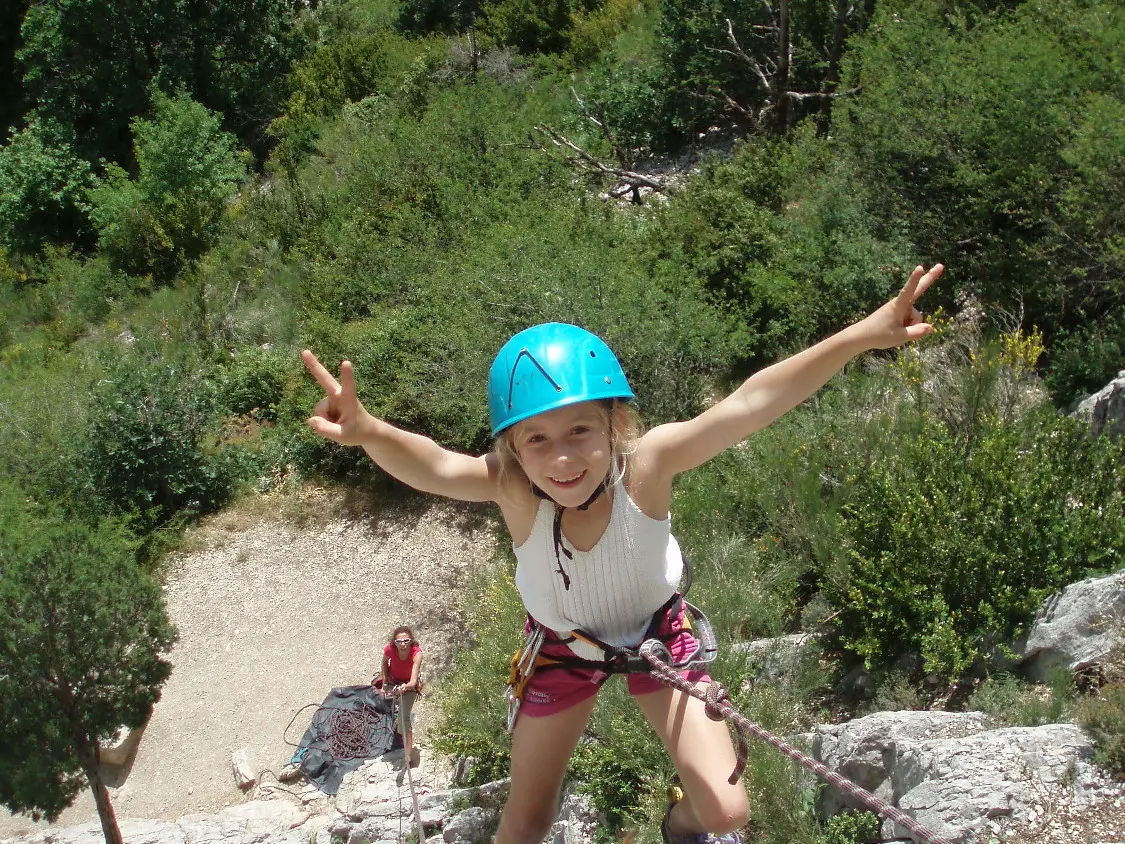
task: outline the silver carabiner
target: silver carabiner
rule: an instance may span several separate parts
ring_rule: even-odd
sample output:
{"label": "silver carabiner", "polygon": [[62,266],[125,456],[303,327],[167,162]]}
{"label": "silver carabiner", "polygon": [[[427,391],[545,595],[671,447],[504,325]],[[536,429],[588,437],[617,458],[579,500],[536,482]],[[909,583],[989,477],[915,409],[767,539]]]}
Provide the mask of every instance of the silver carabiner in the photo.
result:
{"label": "silver carabiner", "polygon": [[507,707],[506,728],[509,735],[512,734],[521,704],[521,699],[515,696],[513,687],[509,685],[506,693],[507,703]]}
{"label": "silver carabiner", "polygon": [[[545,640],[545,630],[540,624],[534,624],[532,629],[526,638],[516,664],[519,677],[526,677],[529,671],[534,669],[535,660]],[[515,686],[509,683],[506,690],[505,695],[507,703],[507,712],[506,727],[509,734],[513,732],[516,720],[522,701],[521,697],[516,695]]]}

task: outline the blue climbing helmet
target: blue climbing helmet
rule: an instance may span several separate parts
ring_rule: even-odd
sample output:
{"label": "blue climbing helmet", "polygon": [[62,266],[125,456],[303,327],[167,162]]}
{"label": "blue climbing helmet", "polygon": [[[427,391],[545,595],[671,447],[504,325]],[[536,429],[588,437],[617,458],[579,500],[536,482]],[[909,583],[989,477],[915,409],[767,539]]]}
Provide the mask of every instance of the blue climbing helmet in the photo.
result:
{"label": "blue climbing helmet", "polygon": [[501,349],[489,369],[488,398],[493,437],[516,423],[538,414],[583,401],[615,398],[628,401],[635,399],[621,366],[610,348],[597,336],[577,326],[560,323],[544,323],[515,334]]}

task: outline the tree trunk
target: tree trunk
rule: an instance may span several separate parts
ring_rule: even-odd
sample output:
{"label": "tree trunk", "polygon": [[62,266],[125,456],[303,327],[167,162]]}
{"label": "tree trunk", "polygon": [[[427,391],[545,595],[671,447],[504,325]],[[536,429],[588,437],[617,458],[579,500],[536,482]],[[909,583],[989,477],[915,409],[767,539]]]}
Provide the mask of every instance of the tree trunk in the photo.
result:
{"label": "tree trunk", "polygon": [[833,31],[828,60],[829,58],[825,81],[825,90],[830,93],[835,91],[838,84],[840,66],[846,34],[846,23],[848,18],[849,0],[837,0]]}
{"label": "tree trunk", "polygon": [[[832,38],[829,49],[828,64],[823,91],[827,93],[834,93],[838,87],[840,67],[846,34],[846,25],[850,0],[837,0]],[[827,97],[822,100],[822,106],[825,124],[830,116],[832,100]]]}
{"label": "tree trunk", "polygon": [[778,54],[777,69],[773,79],[774,133],[781,135],[787,130],[789,123],[790,101],[788,94],[790,82],[790,27],[789,0],[778,0]]}
{"label": "tree trunk", "polygon": [[92,792],[98,812],[106,844],[123,844],[123,839],[116,820],[115,812],[112,806],[107,789],[100,775],[96,745],[92,748],[88,746],[79,749],[79,755]]}
{"label": "tree trunk", "polygon": [[92,791],[102,827],[106,844],[124,844],[109,797],[107,789],[100,775],[100,755],[96,738],[92,738],[83,728],[72,686],[63,676],[56,681],[56,689],[63,708],[70,722],[71,735],[76,755]]}

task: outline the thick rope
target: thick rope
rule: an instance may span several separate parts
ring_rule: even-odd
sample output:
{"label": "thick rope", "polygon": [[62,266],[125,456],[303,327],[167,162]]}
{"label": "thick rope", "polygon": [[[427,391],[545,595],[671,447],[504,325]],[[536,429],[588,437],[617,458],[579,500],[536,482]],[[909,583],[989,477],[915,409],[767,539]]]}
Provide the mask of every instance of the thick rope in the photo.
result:
{"label": "thick rope", "polygon": [[419,842],[425,842],[426,838],[421,813],[419,800],[412,776],[411,766],[413,748],[405,746],[408,730],[407,717],[400,701],[396,701],[396,706],[398,711],[399,729],[403,741],[406,771],[409,788],[412,800],[415,823],[416,823]]}
{"label": "thick rope", "polygon": [[345,760],[370,758],[373,754],[371,734],[385,716],[365,703],[359,710],[337,708],[331,713],[326,730],[319,731],[319,735],[327,744],[333,756],[337,759]]}
{"label": "thick rope", "polygon": [[640,654],[651,666],[652,676],[665,685],[675,688],[703,702],[709,718],[716,721],[726,720],[735,727],[738,742],[736,766],[728,781],[732,784],[736,783],[745,769],[749,750],[748,737],[760,739],[883,817],[887,818],[906,829],[919,841],[929,844],[951,844],[949,840],[938,835],[920,824],[913,818],[812,758],[745,717],[734,708],[725,689],[714,680],[703,693],[663,659],[661,652],[668,653],[658,640],[649,640],[640,647]]}

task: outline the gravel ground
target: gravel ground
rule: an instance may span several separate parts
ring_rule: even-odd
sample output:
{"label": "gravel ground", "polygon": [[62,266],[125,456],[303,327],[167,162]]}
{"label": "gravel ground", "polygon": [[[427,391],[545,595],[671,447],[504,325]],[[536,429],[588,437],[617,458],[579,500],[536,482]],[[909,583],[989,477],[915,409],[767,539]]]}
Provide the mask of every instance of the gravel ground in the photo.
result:
{"label": "gravel ground", "polygon": [[[175,667],[144,733],[130,771],[111,785],[111,796],[118,818],[175,819],[189,813],[214,811],[246,799],[233,783],[232,754],[245,747],[253,769],[279,771],[292,755],[282,736],[297,710],[309,703],[319,704],[331,687],[370,682],[392,629],[399,624],[412,624],[424,651],[423,675],[433,691],[462,636],[457,597],[473,567],[488,563],[495,541],[488,524],[489,508],[416,501],[392,506],[366,505],[366,515],[344,515],[342,504],[316,489],[294,500],[259,501],[253,508],[223,513],[187,539],[192,550],[169,560],[165,589],[170,614],[181,635],[170,659]],[[427,751],[426,731],[433,718],[430,700],[416,704],[416,743],[422,747],[422,775],[440,781],[443,772]],[[88,789],[55,822],[60,827],[98,820]],[[47,827],[26,817],[0,813],[0,839]],[[311,708],[289,729],[288,741],[298,742],[311,716]],[[281,516],[285,510],[304,513],[304,527]]]}

